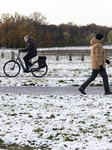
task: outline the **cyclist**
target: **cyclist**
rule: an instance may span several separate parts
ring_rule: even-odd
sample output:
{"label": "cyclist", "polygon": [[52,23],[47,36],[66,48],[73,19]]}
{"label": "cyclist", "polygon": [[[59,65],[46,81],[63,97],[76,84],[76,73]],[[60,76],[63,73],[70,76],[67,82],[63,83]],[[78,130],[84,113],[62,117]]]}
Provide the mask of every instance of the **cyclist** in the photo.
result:
{"label": "cyclist", "polygon": [[32,65],[30,61],[29,60],[36,56],[37,56],[37,47],[34,41],[31,37],[27,36],[26,37],[25,35],[24,40],[27,44],[27,47],[23,49],[19,50],[19,52],[27,52],[27,53],[23,58],[23,59],[25,63],[26,68],[25,68],[24,72],[29,72],[29,67]]}

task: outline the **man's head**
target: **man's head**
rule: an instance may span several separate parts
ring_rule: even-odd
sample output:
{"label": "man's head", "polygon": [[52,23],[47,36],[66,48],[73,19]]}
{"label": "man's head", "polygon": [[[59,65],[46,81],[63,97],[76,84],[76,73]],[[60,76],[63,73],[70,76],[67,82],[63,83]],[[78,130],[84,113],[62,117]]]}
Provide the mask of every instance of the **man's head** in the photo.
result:
{"label": "man's head", "polygon": [[29,38],[28,36],[25,36],[24,39],[25,43],[26,41],[26,44]]}
{"label": "man's head", "polygon": [[96,39],[99,40],[103,40],[104,38],[104,36],[103,35],[99,33],[100,34],[96,34]]}

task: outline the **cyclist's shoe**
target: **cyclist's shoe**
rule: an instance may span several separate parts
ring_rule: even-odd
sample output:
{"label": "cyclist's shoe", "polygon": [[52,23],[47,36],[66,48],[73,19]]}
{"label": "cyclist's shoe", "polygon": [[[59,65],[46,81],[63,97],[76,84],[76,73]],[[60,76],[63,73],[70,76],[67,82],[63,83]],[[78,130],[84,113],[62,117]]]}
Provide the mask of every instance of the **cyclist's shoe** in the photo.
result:
{"label": "cyclist's shoe", "polygon": [[29,71],[30,73],[29,69],[30,68],[26,68],[25,67],[24,72],[28,73]]}

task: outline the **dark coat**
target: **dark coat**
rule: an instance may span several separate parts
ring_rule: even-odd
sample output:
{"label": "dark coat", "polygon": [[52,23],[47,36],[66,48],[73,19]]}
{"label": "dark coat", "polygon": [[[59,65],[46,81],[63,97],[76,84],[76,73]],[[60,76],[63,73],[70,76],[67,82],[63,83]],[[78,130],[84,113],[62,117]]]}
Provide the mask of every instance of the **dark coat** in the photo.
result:
{"label": "dark coat", "polygon": [[29,38],[27,42],[27,47],[21,50],[21,52],[28,52],[28,54],[30,54],[32,56],[36,56],[37,54],[37,47],[33,39],[31,38]]}

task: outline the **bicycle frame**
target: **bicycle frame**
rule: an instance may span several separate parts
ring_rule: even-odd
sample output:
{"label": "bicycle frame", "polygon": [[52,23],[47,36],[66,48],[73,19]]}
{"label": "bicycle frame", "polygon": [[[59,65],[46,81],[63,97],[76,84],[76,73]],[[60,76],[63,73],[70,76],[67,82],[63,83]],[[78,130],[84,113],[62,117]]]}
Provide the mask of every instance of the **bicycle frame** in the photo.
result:
{"label": "bicycle frame", "polygon": [[15,62],[19,61],[19,63],[23,70],[25,70],[25,66],[24,66],[22,61],[20,57],[18,56],[20,56],[20,52],[19,52],[17,57],[15,61],[17,61]]}

